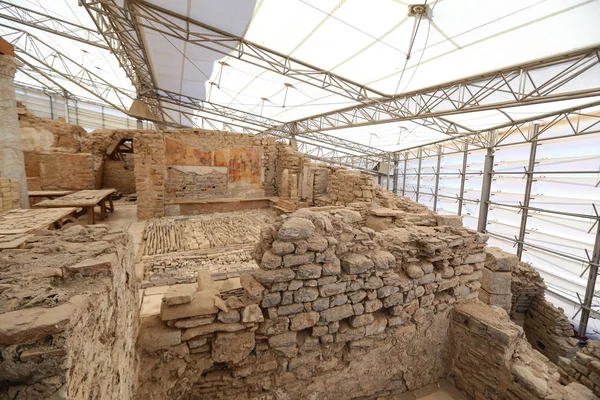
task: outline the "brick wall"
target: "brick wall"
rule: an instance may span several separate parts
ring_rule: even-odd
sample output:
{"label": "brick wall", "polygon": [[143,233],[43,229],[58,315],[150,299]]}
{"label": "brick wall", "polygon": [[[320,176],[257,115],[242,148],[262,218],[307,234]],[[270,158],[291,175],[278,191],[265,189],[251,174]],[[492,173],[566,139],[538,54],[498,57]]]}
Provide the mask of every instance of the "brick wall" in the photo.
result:
{"label": "brick wall", "polygon": [[137,215],[139,219],[146,219],[164,216],[164,183],[166,175],[164,135],[162,132],[150,131],[136,131],[134,139],[135,183],[137,195]]}
{"label": "brick wall", "polygon": [[18,181],[13,179],[4,178],[0,178],[0,212],[20,208],[20,186]]}
{"label": "brick wall", "polygon": [[49,153],[39,153],[40,167],[40,174],[41,188],[44,190],[70,190],[95,189],[95,178],[92,155],[84,153],[77,154],[60,152],[51,152]]}

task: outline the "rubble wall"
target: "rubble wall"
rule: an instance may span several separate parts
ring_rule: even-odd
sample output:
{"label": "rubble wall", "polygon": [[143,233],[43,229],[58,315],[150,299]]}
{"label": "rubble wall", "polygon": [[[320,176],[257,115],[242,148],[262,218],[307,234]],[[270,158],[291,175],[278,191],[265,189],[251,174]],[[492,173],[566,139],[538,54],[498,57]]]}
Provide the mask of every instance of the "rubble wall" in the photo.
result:
{"label": "rubble wall", "polygon": [[555,307],[541,295],[533,298],[525,314],[525,318],[523,327],[527,338],[531,345],[555,363],[558,362],[559,357],[571,357],[576,353],[578,340],[574,336],[573,327],[565,315],[563,309]]}
{"label": "rubble wall", "polygon": [[75,226],[61,231],[41,231],[26,242],[24,249],[6,250],[0,253],[0,362],[0,398],[21,399],[128,399],[133,397],[137,380],[137,369],[134,343],[138,327],[137,292],[133,267],[133,246],[129,235],[118,231],[110,231],[103,224],[87,227]]}
{"label": "rubble wall", "polygon": [[499,399],[510,399],[531,400],[536,399],[575,400],[592,399],[596,398],[589,389],[578,383],[562,386],[558,380],[557,367],[539,352],[533,350],[525,338],[523,330],[511,321],[506,313],[499,307],[490,307],[480,301],[455,306],[450,326],[451,345],[450,350],[450,376],[456,387],[466,393],[470,399],[480,400]]}
{"label": "rubble wall", "polygon": [[103,182],[102,186],[106,188],[114,188],[123,193],[136,193],[135,178],[134,158],[133,154],[127,153],[124,156],[124,160],[105,160],[103,168]]}
{"label": "rubble wall", "polygon": [[574,357],[569,358],[559,357],[558,364],[561,383],[567,385],[574,382],[580,383],[593,391],[597,398],[600,398],[600,341],[596,340],[588,340],[586,345],[582,350],[577,352]]}
{"label": "rubble wall", "polygon": [[209,277],[200,273],[198,284],[173,286],[163,300],[160,315],[149,316],[143,320],[138,344],[142,355],[139,398],[201,398],[248,399],[252,398],[335,399],[398,393],[422,387],[448,375],[446,358],[449,316],[454,304],[476,300],[483,265],[486,236],[464,228],[447,226],[424,227],[410,223],[379,233],[365,227],[359,213],[346,208],[337,208],[326,211],[301,210],[279,218],[275,224],[263,230],[254,256],[262,268],[241,278],[243,293],[239,296],[221,296]]}

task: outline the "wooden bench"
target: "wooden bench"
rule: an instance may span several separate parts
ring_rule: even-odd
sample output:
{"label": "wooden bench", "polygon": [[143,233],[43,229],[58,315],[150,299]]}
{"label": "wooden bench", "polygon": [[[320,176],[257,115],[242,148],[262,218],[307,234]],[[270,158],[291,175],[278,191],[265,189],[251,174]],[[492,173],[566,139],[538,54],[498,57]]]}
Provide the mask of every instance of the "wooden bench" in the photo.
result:
{"label": "wooden bench", "polygon": [[65,196],[50,200],[46,200],[36,204],[35,207],[42,208],[51,208],[72,207],[81,208],[87,212],[89,225],[95,224],[95,219],[94,208],[99,205],[101,212],[101,219],[107,219],[107,210],[114,213],[114,206],[111,195],[116,192],[116,189],[102,189],[100,190],[83,190]]}

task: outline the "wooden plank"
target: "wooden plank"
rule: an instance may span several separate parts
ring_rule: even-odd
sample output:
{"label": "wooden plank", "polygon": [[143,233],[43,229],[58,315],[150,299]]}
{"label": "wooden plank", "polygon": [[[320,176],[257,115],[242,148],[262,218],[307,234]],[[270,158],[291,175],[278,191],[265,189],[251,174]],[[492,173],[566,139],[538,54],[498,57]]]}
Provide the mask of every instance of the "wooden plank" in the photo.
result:
{"label": "wooden plank", "polygon": [[95,206],[96,205],[116,191],[116,189],[103,189],[99,190],[84,190],[51,200],[45,200],[39,203],[35,204],[35,207],[42,208],[78,207],[86,208]]}
{"label": "wooden plank", "polygon": [[21,235],[34,232],[41,229],[44,229],[51,225],[75,212],[75,208],[59,208],[55,209],[17,209],[8,211],[0,214],[0,235]]}
{"label": "wooden plank", "polygon": [[70,190],[49,190],[45,191],[29,191],[28,194],[29,197],[44,197],[53,198],[65,196],[74,193],[74,191]]}

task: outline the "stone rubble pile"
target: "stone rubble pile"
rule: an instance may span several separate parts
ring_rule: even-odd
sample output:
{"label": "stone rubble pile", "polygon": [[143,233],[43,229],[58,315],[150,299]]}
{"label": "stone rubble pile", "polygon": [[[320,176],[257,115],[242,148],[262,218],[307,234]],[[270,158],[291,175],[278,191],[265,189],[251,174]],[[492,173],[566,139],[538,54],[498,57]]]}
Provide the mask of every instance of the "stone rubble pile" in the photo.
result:
{"label": "stone rubble pile", "polygon": [[600,341],[594,340],[588,340],[587,345],[580,351],[576,353],[574,358],[559,357],[558,364],[561,383],[567,385],[573,382],[578,382],[582,384],[593,391],[597,398],[600,398]]}

